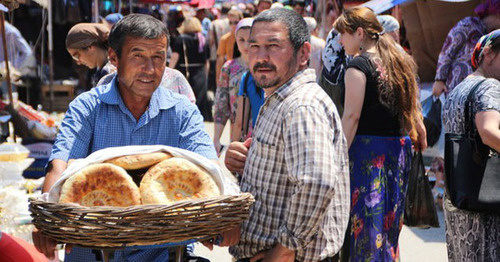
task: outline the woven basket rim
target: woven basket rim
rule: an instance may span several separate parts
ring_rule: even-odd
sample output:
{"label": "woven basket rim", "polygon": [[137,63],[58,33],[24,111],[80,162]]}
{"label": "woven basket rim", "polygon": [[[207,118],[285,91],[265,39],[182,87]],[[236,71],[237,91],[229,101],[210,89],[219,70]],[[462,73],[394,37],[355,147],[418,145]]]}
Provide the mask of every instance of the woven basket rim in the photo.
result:
{"label": "woven basket rim", "polygon": [[235,227],[248,218],[250,207],[254,201],[253,195],[249,193],[243,193],[236,195],[228,195],[192,200],[181,201],[170,205],[141,205],[126,207],[87,207],[74,204],[48,202],[34,198],[30,198],[30,209],[34,225],[44,234],[62,243],[69,243],[85,247],[108,248],[122,248],[128,246],[156,245],[183,242],[189,240],[198,240],[208,238]]}
{"label": "woven basket rim", "polygon": [[215,201],[219,201],[220,199],[236,197],[245,197],[251,196],[252,201],[253,203],[253,195],[247,192],[243,192],[236,195],[222,195],[205,198],[202,198],[190,200],[186,200],[178,201],[172,204],[164,205],[166,204],[144,204],[125,207],[102,206],[98,206],[90,207],[80,205],[73,203],[60,203],[42,200],[35,197],[30,197],[28,201],[39,205],[42,204],[47,204],[57,206],[64,208],[76,208],[95,212],[102,211],[119,210],[140,209],[169,208],[181,207],[187,204],[194,205],[205,202]]}

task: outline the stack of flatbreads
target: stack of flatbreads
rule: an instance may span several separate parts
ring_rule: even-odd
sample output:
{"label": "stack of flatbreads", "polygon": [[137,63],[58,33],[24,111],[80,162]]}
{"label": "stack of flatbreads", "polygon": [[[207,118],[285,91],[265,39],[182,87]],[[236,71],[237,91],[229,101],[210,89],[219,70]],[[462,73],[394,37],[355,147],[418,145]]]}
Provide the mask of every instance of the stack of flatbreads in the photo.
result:
{"label": "stack of flatbreads", "polygon": [[86,206],[114,206],[123,207],[144,204],[171,204],[178,201],[202,198],[220,195],[220,190],[211,176],[202,168],[184,158],[176,157],[164,152],[130,155],[110,159],[104,162],[87,166],[66,180],[61,189],[59,203],[74,203]]}

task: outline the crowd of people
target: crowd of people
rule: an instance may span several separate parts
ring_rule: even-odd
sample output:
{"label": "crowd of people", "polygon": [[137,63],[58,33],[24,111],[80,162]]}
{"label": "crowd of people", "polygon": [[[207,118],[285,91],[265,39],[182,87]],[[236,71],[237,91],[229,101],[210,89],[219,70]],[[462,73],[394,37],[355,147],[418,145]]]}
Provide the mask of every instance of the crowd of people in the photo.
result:
{"label": "crowd of people", "polygon": [[[96,70],[92,78],[92,89],[81,94],[70,104],[50,156],[43,192],[47,192],[65,170],[70,159],[84,158],[102,148],[129,145],[168,145],[192,151],[215,161],[223,151],[221,136],[229,119],[231,142],[226,150],[224,165],[237,177],[242,192],[250,192],[255,198],[249,217],[241,226],[219,234],[221,242],[203,241],[210,249],[215,244],[226,246],[237,261],[399,261],[399,237],[403,224],[405,201],[411,164],[413,151],[423,151],[427,148],[426,132],[421,111],[416,63],[399,43],[399,21],[390,15],[377,16],[370,8],[356,6],[340,10],[326,41],[317,36],[317,21],[310,16],[304,1],[291,1],[287,7],[268,0],[260,0],[256,5],[223,3],[221,10],[197,9],[190,15],[171,16],[166,23],[150,15],[132,14],[125,16],[114,14],[103,19],[103,24],[81,23],[72,27],[66,38],[66,48],[76,63]],[[440,54],[433,92],[436,96],[446,93],[443,117],[446,133],[465,133],[464,103],[472,87],[478,85],[472,110],[480,137],[485,145],[498,152],[500,145],[500,0],[487,0],[476,8],[477,17],[464,18],[451,30]],[[449,261],[498,261],[500,245],[499,215],[458,209],[445,197],[444,204]],[[136,249],[127,248],[114,252],[113,261],[167,261],[173,250],[165,248]],[[50,258],[54,257],[57,242],[35,230],[32,238],[37,249]],[[96,261],[96,253],[89,249],[74,247],[65,257],[66,261]],[[214,121],[214,135],[212,140],[205,129],[204,121]],[[186,256],[197,261],[206,261],[192,256],[188,247]]]}

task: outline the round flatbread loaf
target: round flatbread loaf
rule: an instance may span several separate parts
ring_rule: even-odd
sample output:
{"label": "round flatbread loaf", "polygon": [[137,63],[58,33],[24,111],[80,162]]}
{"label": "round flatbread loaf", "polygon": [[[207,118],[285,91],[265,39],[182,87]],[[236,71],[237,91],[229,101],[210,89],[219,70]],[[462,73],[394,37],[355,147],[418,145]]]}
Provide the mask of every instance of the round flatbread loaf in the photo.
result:
{"label": "round flatbread loaf", "polygon": [[186,159],[175,157],[165,160],[150,168],[141,181],[140,186],[141,196],[143,204],[171,204],[178,201],[209,197],[220,195],[220,191],[217,185],[210,175],[199,167]]}
{"label": "round flatbread loaf", "polygon": [[172,155],[168,153],[162,152],[154,152],[156,153],[139,154],[133,155],[129,155],[118,157],[104,161],[106,163],[110,163],[121,167],[127,170],[134,170],[146,168],[150,167],[164,160],[172,157]]}
{"label": "round flatbread loaf", "polygon": [[113,206],[124,207],[141,204],[139,189],[132,179],[123,168],[110,164],[103,163],[88,166],[75,174],[66,180],[62,187],[59,203],[76,203],[85,206]]}

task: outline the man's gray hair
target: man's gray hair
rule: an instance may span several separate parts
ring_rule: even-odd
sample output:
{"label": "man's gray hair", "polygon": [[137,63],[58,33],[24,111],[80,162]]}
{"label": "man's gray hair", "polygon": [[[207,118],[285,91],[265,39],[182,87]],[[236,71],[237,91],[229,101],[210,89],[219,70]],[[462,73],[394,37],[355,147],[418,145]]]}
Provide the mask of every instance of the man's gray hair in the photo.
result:
{"label": "man's gray hair", "polygon": [[167,46],[169,41],[169,33],[167,28],[165,24],[159,20],[149,15],[141,14],[130,14],[121,19],[118,23],[115,24],[111,30],[108,40],[109,45],[117,54],[118,58],[120,58],[125,39],[128,36],[135,38],[154,39],[158,39],[163,37],[167,37]]}
{"label": "man's gray hair", "polygon": [[294,48],[295,54],[305,42],[310,42],[310,33],[307,25],[303,18],[295,11],[284,8],[276,8],[274,9],[270,9],[263,12],[256,16],[253,23],[253,27],[254,25],[260,22],[278,22],[284,24],[288,31],[289,38]]}

